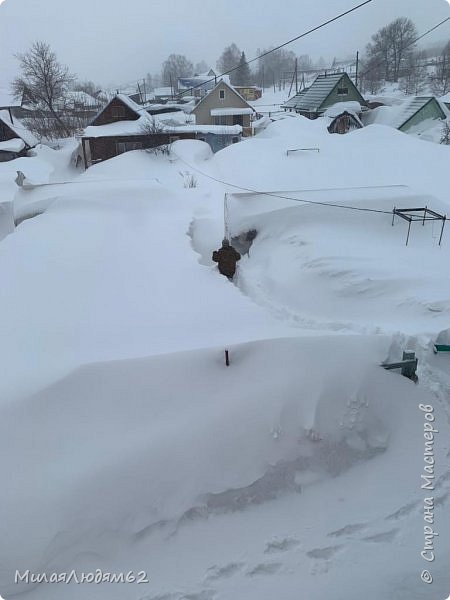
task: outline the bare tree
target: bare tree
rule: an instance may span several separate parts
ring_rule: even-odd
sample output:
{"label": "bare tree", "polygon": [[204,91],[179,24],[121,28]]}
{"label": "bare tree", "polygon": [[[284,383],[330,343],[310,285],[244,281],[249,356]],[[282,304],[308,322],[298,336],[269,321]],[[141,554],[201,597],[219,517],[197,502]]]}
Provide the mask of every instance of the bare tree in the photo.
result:
{"label": "bare tree", "polygon": [[372,41],[367,45],[366,52],[368,59],[374,59],[382,65],[384,73],[384,78],[388,81],[397,82],[399,78],[401,69],[404,65],[404,62],[413,51],[414,47],[414,41],[417,37],[417,31],[413,22],[409,19],[405,17],[401,17],[382,28],[372,36]]}
{"label": "bare tree", "polygon": [[440,143],[446,145],[450,145],[450,125],[448,121],[446,120],[443,125],[441,133]]}
{"label": "bare tree", "polygon": [[[73,126],[61,116],[61,108],[65,105],[68,90],[76,79],[69,71],[68,67],[58,62],[56,55],[46,42],[36,41],[26,53],[15,55],[20,64],[21,76],[15,79],[12,84],[13,95],[17,98],[27,97],[27,101],[33,105],[47,123],[53,122],[59,132],[65,137],[72,135],[73,131]],[[44,137],[54,138],[54,132],[50,126]]]}
{"label": "bare tree", "polygon": [[446,95],[450,90],[450,42],[447,42],[438,59],[434,76],[432,78],[432,89],[434,94],[438,96]]}
{"label": "bare tree", "polygon": [[159,136],[166,132],[166,126],[155,118],[154,116],[150,116],[140,127],[141,133],[149,138],[147,152],[157,155],[160,154],[169,154],[169,148],[168,144],[159,144],[160,139]]}
{"label": "bare tree", "polygon": [[[291,77],[295,69],[295,64],[296,56],[294,52],[281,49],[274,51],[258,60],[258,79],[262,81],[262,74],[264,71],[264,80],[272,84]],[[259,55],[263,54],[272,49],[257,50]]]}
{"label": "bare tree", "polygon": [[171,85],[176,92],[178,88],[178,77],[190,77],[193,73],[193,64],[183,55],[171,54],[163,64],[162,73],[163,84],[167,86]]}
{"label": "bare tree", "polygon": [[418,95],[423,92],[426,87],[427,81],[427,73],[425,65],[424,67],[425,58],[422,52],[416,52],[410,54],[407,58],[403,69],[404,75],[401,80],[400,88],[404,91],[406,95]]}
{"label": "bare tree", "polygon": [[101,95],[102,91],[102,86],[98,85],[91,81],[77,81],[73,86],[73,91],[80,91],[84,92],[93,98],[97,99]]}
{"label": "bare tree", "polygon": [[[217,68],[220,74],[229,72],[233,69],[237,68],[240,62],[241,57],[242,53],[235,43],[232,43],[231,45],[225,48],[217,62]],[[229,74],[231,83],[235,83],[236,77],[236,70]]]}
{"label": "bare tree", "polygon": [[196,63],[195,68],[195,74],[198,75],[203,74],[209,71],[210,68],[208,64],[203,60],[199,61],[201,62]]}
{"label": "bare tree", "polygon": [[383,66],[378,62],[376,57],[373,57],[361,62],[361,67],[362,67],[359,78],[359,87],[363,93],[376,94],[381,90],[383,77]]}

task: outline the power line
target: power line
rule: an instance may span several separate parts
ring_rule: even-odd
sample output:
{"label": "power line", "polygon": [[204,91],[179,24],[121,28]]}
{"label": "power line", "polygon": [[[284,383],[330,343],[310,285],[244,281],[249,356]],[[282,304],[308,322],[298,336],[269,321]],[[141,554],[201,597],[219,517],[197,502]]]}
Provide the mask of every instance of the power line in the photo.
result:
{"label": "power line", "polygon": [[[374,0],[365,0],[365,1],[344,12],[343,12],[313,28],[277,46],[250,60],[246,60],[244,64],[248,65],[302,38],[334,22],[355,11],[372,2]],[[239,69],[242,65],[238,65],[224,72],[221,74],[214,77],[195,86],[190,87],[189,90],[193,90],[203,86],[225,75],[227,75]]]}
{"label": "power line", "polygon": [[[178,159],[191,169],[203,176],[220,184],[244,191],[259,195],[264,195],[276,198],[301,202],[308,204],[326,206],[358,211],[362,212],[366,212],[392,215],[392,211],[386,211],[378,209],[358,207],[347,205],[308,200],[301,199],[272,192],[264,192],[231,183],[225,181],[205,173],[199,169],[190,164],[179,156],[172,150],[171,151],[176,157]],[[406,187],[399,184],[399,186],[373,186],[371,189],[379,188]],[[354,188],[352,189],[368,189],[364,187]],[[348,190],[353,188],[343,188]]]}

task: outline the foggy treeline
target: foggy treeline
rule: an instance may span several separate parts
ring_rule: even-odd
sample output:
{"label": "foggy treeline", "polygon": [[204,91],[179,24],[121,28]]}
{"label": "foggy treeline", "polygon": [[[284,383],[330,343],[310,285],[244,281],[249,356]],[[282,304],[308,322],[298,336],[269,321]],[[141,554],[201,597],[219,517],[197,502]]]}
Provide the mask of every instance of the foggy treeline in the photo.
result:
{"label": "foggy treeline", "polygon": [[[450,42],[425,49],[417,47],[419,34],[414,23],[406,17],[401,17],[384,26],[372,35],[358,61],[355,56],[344,59],[313,58],[307,54],[297,55],[291,50],[285,48],[274,50],[270,47],[259,47],[254,55],[257,59],[248,61],[251,56],[232,41],[214,61],[211,56],[195,63],[183,54],[170,53],[157,73],[148,73],[139,82],[117,87],[129,94],[131,87],[139,90],[140,98],[146,101],[155,89],[162,87],[169,88],[172,96],[178,93],[178,78],[202,75],[206,77],[227,73],[233,85],[280,89],[293,93],[308,85],[318,72],[347,71],[363,94],[376,94],[388,83],[398,84],[406,95],[419,95],[427,89],[438,97],[450,92]],[[73,135],[81,131],[117,90],[105,92],[100,84],[80,79],[70,72],[70,68],[60,63],[56,55],[46,42],[35,42],[26,52],[16,55],[19,65],[19,75],[12,84],[13,93],[28,109],[25,118],[27,127],[40,138],[54,139]],[[45,72],[47,77],[45,82],[34,76],[35,72]]]}

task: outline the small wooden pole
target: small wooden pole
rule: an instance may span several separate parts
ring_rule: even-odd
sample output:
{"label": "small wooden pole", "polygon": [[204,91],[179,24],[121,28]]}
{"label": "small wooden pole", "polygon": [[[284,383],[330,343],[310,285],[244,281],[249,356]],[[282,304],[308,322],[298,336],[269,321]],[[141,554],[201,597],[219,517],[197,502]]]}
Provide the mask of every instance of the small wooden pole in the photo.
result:
{"label": "small wooden pole", "polygon": [[424,212],[422,225],[424,226],[425,225],[425,221],[427,212],[427,207],[426,205]]}
{"label": "small wooden pole", "polygon": [[225,350],[225,362],[227,367],[231,366],[230,365],[229,355],[229,351],[227,350]]}
{"label": "small wooden pole", "polygon": [[439,242],[439,246],[441,245],[444,229],[446,221],[446,216],[445,214],[443,221],[440,237]]}
{"label": "small wooden pole", "polygon": [[412,220],[410,219],[409,221],[407,237],[406,242],[406,246],[408,245],[410,233],[411,224]]}

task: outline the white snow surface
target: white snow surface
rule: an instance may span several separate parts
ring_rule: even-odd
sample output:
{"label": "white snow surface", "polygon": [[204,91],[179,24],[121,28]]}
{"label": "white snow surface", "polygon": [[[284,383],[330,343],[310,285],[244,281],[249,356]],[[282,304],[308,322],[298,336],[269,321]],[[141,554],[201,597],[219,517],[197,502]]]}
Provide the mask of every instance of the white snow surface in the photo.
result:
{"label": "white snow surface", "polygon": [[[213,155],[207,143],[189,140],[173,143],[169,157],[134,151],[97,165],[80,175],[71,164],[73,144],[58,151],[39,146],[32,156],[0,165],[0,182],[19,220],[30,216],[0,243],[0,321],[0,456],[2,479],[0,518],[0,593],[7,598],[20,596],[29,600],[265,600],[271,598],[325,600],[332,597],[360,600],[444,599],[449,592],[450,505],[450,366],[448,354],[433,355],[432,344],[448,327],[450,303],[448,237],[439,246],[436,225],[415,223],[405,247],[407,224],[398,219],[392,227],[392,207],[425,206],[444,214],[448,209],[448,149],[376,124],[342,136],[327,134],[325,118],[312,121],[292,115],[269,125],[264,131]],[[15,569],[38,573],[147,571],[148,584],[14,584]],[[210,257],[224,236],[224,215],[232,237],[257,231],[248,253],[244,249],[233,284],[219,274]],[[430,406],[437,431],[434,443],[434,491],[423,490],[425,413],[418,405]],[[435,559],[430,565],[419,556],[424,544],[423,502],[434,497]],[[407,348],[419,357],[419,384],[381,368],[383,362],[399,361]],[[17,169],[40,186],[25,191],[13,183]],[[427,567],[434,577],[431,587],[422,582],[419,573]],[[320,152],[285,152],[297,148],[319,148]],[[184,187],[189,174],[196,178],[194,188]],[[228,349],[232,364],[225,366],[224,350]]]}
{"label": "white snow surface", "polygon": [[13,138],[13,139],[5,141],[0,142],[0,152],[2,151],[9,152],[18,153],[25,148],[25,143],[22,139],[18,138]]}

